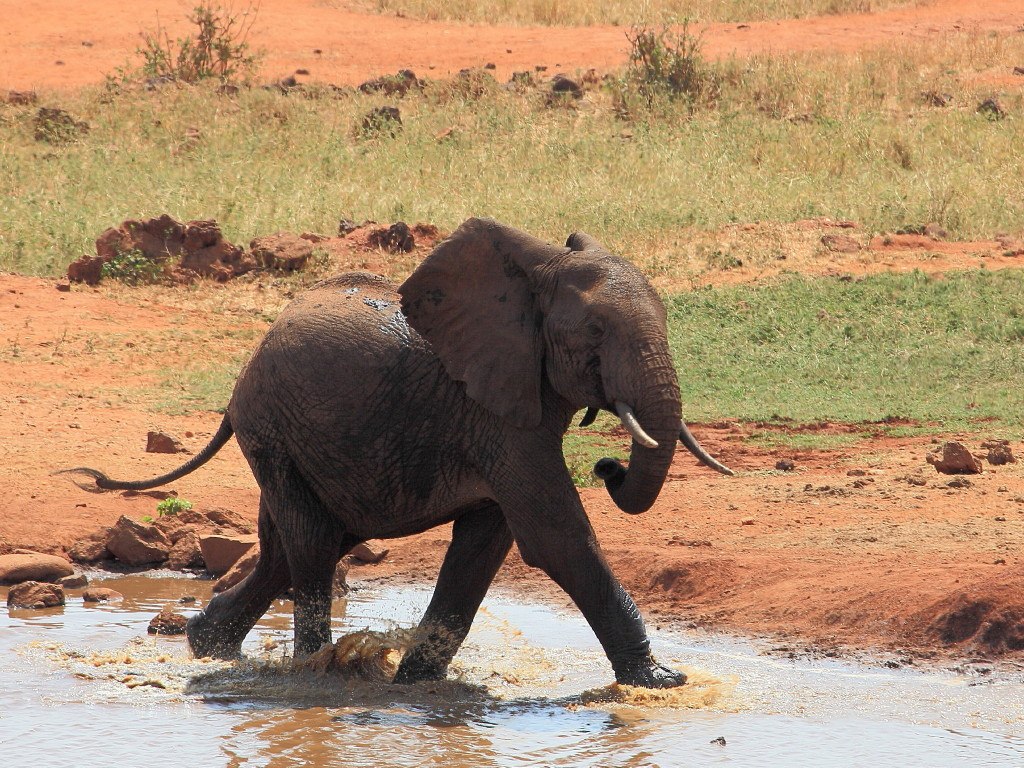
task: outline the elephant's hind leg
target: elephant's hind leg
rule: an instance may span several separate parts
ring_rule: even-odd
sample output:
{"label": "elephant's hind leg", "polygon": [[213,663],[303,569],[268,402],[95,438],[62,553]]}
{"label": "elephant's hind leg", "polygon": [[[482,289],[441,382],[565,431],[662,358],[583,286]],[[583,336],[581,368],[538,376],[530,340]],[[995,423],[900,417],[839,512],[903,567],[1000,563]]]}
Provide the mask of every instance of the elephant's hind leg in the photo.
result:
{"label": "elephant's hind leg", "polygon": [[294,652],[297,659],[317,651],[324,643],[331,642],[331,622],[333,578],[337,564],[342,554],[356,544],[359,540],[346,535],[338,520],[321,502],[295,467],[285,460],[275,466],[276,480],[269,495],[272,513],[277,524],[290,574],[294,603]]}
{"label": "elephant's hind leg", "polygon": [[288,588],[290,581],[288,565],[279,535],[263,498],[261,498],[258,526],[260,545],[260,556],[252,572],[232,588],[214,597],[204,611],[189,620],[186,632],[191,649],[196,656],[203,657],[233,658],[239,656],[243,639],[269,607],[272,601]]}
{"label": "elephant's hind leg", "polygon": [[507,555],[512,543],[512,536],[500,508],[494,502],[485,502],[474,507],[455,520],[452,539],[444,560],[432,599],[416,632],[415,644],[403,658],[394,681],[404,683],[443,678],[452,659],[468,633],[474,617],[494,577]]}

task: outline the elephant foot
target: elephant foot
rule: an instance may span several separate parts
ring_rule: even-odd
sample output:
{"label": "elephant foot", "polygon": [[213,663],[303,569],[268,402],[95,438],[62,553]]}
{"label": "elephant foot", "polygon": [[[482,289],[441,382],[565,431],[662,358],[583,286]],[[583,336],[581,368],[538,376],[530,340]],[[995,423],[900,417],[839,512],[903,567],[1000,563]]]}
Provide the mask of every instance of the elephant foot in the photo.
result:
{"label": "elephant foot", "polygon": [[444,680],[447,675],[447,664],[442,665],[435,659],[430,659],[429,655],[417,652],[417,648],[407,653],[401,662],[393,680],[394,683],[406,685],[423,682]]}
{"label": "elephant foot", "polygon": [[194,656],[198,658],[208,657],[226,660],[233,660],[241,657],[241,639],[235,640],[225,637],[223,631],[219,631],[212,623],[204,612],[193,616],[187,621],[185,633],[191,650]]}
{"label": "elephant foot", "polygon": [[656,689],[672,688],[684,685],[687,681],[687,677],[684,673],[676,671],[657,663],[653,658],[649,657],[644,662],[619,669],[616,669],[616,680],[619,684]]}

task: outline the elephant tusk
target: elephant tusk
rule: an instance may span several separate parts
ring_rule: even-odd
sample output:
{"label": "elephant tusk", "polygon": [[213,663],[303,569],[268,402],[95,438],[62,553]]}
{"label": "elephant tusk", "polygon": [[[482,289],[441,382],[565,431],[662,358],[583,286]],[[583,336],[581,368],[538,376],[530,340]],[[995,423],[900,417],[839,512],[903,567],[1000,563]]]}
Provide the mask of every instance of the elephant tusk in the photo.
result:
{"label": "elephant tusk", "polygon": [[679,437],[681,443],[703,463],[713,469],[723,474],[731,476],[735,474],[734,471],[725,466],[709,455],[697,441],[688,428],[685,422],[681,422]]}
{"label": "elephant tusk", "polygon": [[600,411],[600,408],[588,407],[585,414],[579,424],[579,427],[587,427],[594,423]]}
{"label": "elephant tusk", "polygon": [[616,411],[620,418],[624,426],[638,444],[648,448],[658,448],[659,444],[644,431],[640,425],[632,409],[627,405],[620,401],[616,401],[615,404]]}

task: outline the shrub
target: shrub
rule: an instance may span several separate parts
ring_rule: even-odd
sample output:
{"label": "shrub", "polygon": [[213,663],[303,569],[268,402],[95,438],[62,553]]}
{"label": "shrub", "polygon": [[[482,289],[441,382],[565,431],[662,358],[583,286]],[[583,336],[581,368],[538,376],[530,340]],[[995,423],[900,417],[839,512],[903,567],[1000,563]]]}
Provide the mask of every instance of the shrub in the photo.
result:
{"label": "shrub", "polygon": [[162,263],[149,258],[140,251],[134,249],[124,252],[120,252],[112,259],[103,264],[101,270],[101,278],[115,280],[131,285],[155,283],[164,275],[164,267]]}
{"label": "shrub", "polygon": [[172,515],[177,515],[178,513],[192,509],[193,505],[190,501],[173,496],[160,501],[157,506],[157,511],[159,516]]}
{"label": "shrub", "polygon": [[721,78],[702,56],[700,36],[691,33],[687,20],[679,27],[668,24],[658,27],[646,25],[635,26],[626,34],[630,44],[629,65],[614,94],[619,113],[631,114],[639,105],[650,109],[665,101],[685,100],[691,108],[716,103],[721,91]]}
{"label": "shrub", "polygon": [[241,13],[204,0],[193,11],[189,19],[197,28],[197,33],[172,41],[163,26],[158,26],[155,32],[143,34],[144,45],[137,51],[144,57],[143,74],[148,77],[190,83],[214,77],[225,83],[241,75],[248,75],[255,66],[256,56],[251,51],[246,39],[255,20],[258,7],[249,4]]}

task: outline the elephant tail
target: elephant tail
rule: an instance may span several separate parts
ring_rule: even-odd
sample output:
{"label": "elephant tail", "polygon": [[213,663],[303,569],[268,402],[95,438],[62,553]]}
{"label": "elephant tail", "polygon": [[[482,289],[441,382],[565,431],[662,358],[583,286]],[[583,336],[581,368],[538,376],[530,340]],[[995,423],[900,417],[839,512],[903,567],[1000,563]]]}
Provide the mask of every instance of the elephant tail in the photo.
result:
{"label": "elephant tail", "polygon": [[93,484],[75,481],[78,486],[90,492],[100,492],[108,490],[145,490],[161,486],[187,475],[206,463],[224,446],[235,432],[226,413],[220,426],[208,444],[197,454],[184,464],[170,472],[151,479],[136,481],[113,480],[103,473],[94,469],[83,467],[61,470],[54,473],[85,476],[93,479]]}

